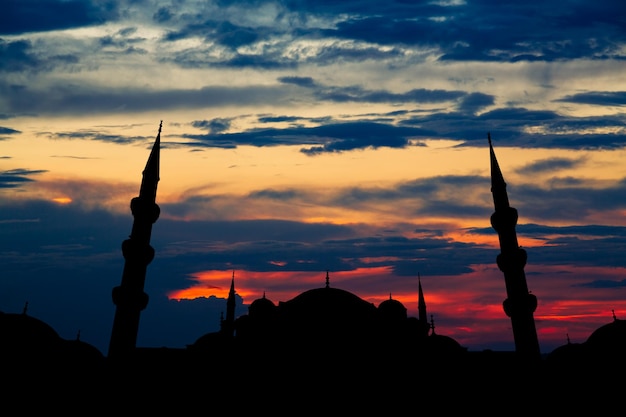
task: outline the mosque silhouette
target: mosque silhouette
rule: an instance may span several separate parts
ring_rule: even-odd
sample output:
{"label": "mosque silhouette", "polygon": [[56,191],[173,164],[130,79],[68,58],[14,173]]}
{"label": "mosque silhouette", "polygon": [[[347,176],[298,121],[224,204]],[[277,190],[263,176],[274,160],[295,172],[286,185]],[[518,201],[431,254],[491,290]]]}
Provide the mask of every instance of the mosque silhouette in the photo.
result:
{"label": "mosque silhouette", "polygon": [[400,412],[407,409],[422,410],[429,401],[445,399],[445,415],[473,411],[524,414],[544,410],[583,412],[589,409],[596,413],[606,404],[623,410],[624,374],[626,367],[626,322],[613,316],[613,320],[597,328],[584,343],[567,343],[542,356],[533,316],[538,301],[527,287],[525,275],[526,253],[518,244],[516,234],[517,210],[509,205],[506,185],[488,134],[491,169],[491,189],[495,208],[490,221],[499,238],[501,252],[496,261],[504,276],[507,296],[503,303],[504,312],[511,320],[515,350],[511,351],[469,351],[452,338],[436,332],[433,315],[428,316],[424,292],[418,274],[418,317],[409,317],[404,305],[390,296],[377,306],[331,284],[331,274],[326,270],[324,285],[306,291],[289,300],[276,303],[264,296],[250,303],[247,314],[235,316],[235,278],[234,271],[220,330],[202,335],[184,348],[136,347],[140,314],[149,304],[144,289],[148,266],[156,254],[150,244],[151,231],[161,212],[156,200],[159,171],[161,124],[144,170],[139,195],[131,200],[130,208],[134,219],[131,234],[121,245],[125,262],[121,282],[111,293],[116,308],[107,355],[84,341],[62,339],[50,325],[28,314],[26,305],[21,313],[0,313],[0,356],[5,380],[10,388],[5,390],[4,407],[11,402],[45,404],[47,409],[68,410],[82,399],[100,411],[138,410],[164,412],[172,405],[179,414],[186,408],[193,411],[207,398],[229,401],[241,412],[255,412],[253,405],[272,410],[292,409],[296,415],[317,412]]}

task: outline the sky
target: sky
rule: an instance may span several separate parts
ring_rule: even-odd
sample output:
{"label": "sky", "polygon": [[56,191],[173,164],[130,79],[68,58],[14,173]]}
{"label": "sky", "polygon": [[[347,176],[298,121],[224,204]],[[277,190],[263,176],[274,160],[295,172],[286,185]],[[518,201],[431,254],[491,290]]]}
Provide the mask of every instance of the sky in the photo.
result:
{"label": "sky", "polygon": [[120,245],[132,231],[131,199],[138,195],[142,172],[162,120],[160,178],[156,200],[162,212],[152,229],[151,245],[157,254],[148,266],[145,287],[150,302],[141,314],[137,346],[185,347],[207,332],[218,331],[232,277],[237,291],[236,316],[246,314],[248,304],[264,295],[276,304],[323,285],[328,271],[331,286],[351,292],[376,305],[390,297],[403,302],[410,316],[417,317],[418,281],[423,287],[428,312],[438,334],[450,336],[470,350],[514,350],[511,322],[501,307],[506,295],[503,273],[495,265],[500,243],[489,219],[494,210],[490,186],[489,133],[506,182],[510,204],[518,210],[517,238],[528,257],[525,272],[528,288],[539,300],[534,315],[541,352],[547,353],[569,341],[582,344],[597,327],[626,316],[626,9],[623,0],[505,1],[500,0],[400,1],[232,1],[4,0],[0,22],[0,312],[18,313],[23,311],[51,325],[63,338],[84,340],[106,354],[115,310],[110,291],[120,284],[124,263]]}

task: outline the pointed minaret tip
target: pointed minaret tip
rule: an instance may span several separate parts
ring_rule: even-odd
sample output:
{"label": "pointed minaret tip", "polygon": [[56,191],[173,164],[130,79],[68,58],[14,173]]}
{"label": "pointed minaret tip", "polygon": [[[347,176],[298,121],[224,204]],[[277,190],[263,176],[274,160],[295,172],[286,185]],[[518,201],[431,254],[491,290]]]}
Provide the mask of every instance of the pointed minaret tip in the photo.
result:
{"label": "pointed minaret tip", "polygon": [[143,175],[140,191],[140,196],[148,199],[151,201],[155,201],[156,197],[157,189],[160,178],[160,138],[162,127],[162,120],[159,126],[158,134],[157,135],[142,175]]}

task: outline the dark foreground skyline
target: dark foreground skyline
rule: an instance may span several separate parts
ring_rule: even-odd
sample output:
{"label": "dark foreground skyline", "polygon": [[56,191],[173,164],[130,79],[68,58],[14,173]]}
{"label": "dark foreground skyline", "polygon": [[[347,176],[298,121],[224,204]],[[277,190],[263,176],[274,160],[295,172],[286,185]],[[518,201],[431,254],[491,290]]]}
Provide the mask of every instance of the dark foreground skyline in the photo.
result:
{"label": "dark foreground skyline", "polygon": [[143,346],[183,346],[205,332],[218,329],[233,270],[238,284],[237,315],[265,292],[274,301],[285,301],[319,284],[328,269],[335,284],[377,305],[391,294],[417,316],[418,274],[440,327],[472,350],[513,348],[509,318],[502,315],[502,302],[507,296],[495,259],[500,249],[488,219],[492,211],[486,132],[491,132],[506,177],[512,205],[519,210],[518,241],[528,254],[526,282],[538,301],[534,315],[541,349],[545,354],[568,340],[583,342],[596,327],[626,315],[626,179],[625,129],[626,82],[623,71],[626,31],[621,0],[504,3],[500,1],[388,2],[200,2],[192,0],[138,2],[81,0],[6,0],[0,19],[0,137],[0,311],[20,313],[27,301],[30,314],[51,324],[66,340],[76,337],[107,351],[115,308],[108,293],[121,280],[123,265],[120,246],[131,230],[129,207],[159,120],[163,119],[163,179],[159,185],[160,217],[151,243],[157,253],[144,288],[151,302],[142,315],[138,339]]}

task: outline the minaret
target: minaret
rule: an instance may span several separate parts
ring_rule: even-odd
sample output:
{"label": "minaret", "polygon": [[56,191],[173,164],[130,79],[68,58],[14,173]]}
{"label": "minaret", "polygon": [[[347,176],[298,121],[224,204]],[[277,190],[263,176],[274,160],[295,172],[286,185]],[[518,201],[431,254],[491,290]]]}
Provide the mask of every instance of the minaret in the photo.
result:
{"label": "minaret", "polygon": [[235,308],[236,301],[235,298],[234,273],[234,270],[233,273],[228,297],[227,300],[226,319],[222,321],[222,331],[228,336],[232,337],[234,334]]}
{"label": "minaret", "polygon": [[128,239],[122,242],[122,251],[125,261],[122,278],[121,285],[113,288],[112,296],[116,309],[109,347],[108,357],[118,357],[126,355],[135,350],[139,324],[140,312],[148,305],[148,296],[144,291],[147,266],[154,258],[154,250],[150,245],[152,226],[157,220],[160,214],[160,209],[156,202],[156,195],[159,178],[161,121],[156,139],[145,167],[138,197],[134,197],[129,204],[134,219],[131,233]]}
{"label": "minaret", "polygon": [[540,350],[533,314],[537,306],[537,299],[528,289],[524,269],[527,259],[527,254],[525,250],[519,247],[515,230],[518,218],[518,213],[516,209],[510,206],[506,189],[506,184],[503,177],[493,149],[490,134],[488,134],[491,166],[491,190],[494,203],[495,211],[491,216],[491,225],[498,234],[501,252],[497,257],[497,265],[504,274],[507,297],[503,303],[504,311],[511,320],[516,352],[523,357],[531,359],[540,359]]}
{"label": "minaret", "polygon": [[427,313],[425,300],[424,295],[421,284],[421,278],[418,272],[418,319],[420,330],[421,336],[427,336],[430,328],[427,317]]}

